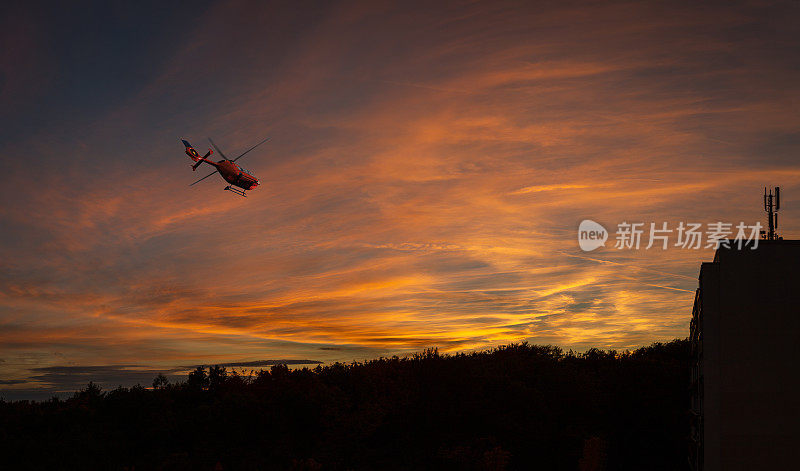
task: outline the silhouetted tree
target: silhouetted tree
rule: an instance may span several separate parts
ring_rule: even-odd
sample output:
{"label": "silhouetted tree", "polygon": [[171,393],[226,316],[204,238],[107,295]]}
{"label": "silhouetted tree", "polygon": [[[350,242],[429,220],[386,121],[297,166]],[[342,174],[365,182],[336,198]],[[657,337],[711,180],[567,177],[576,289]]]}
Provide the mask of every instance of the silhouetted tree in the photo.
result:
{"label": "silhouetted tree", "polygon": [[209,368],[208,377],[208,384],[209,388],[214,389],[218,388],[226,382],[227,376],[226,368],[223,366],[214,365],[216,366]]}
{"label": "silhouetted tree", "polygon": [[209,378],[207,374],[204,366],[199,366],[188,375],[187,386],[192,389],[206,389],[209,385]]}
{"label": "silhouetted tree", "polygon": [[167,377],[163,374],[159,373],[153,381],[152,385],[154,389],[159,389],[167,387],[169,385],[169,381]]}
{"label": "silhouetted tree", "polygon": [[162,374],[153,379],[154,391],[137,386],[104,392],[93,382],[67,400],[0,402],[0,455],[26,458],[12,469],[213,469],[218,464],[223,469],[324,469],[329,470],[410,469],[507,470],[536,468],[552,470],[682,470],[686,459],[688,420],[689,341],[677,340],[622,353],[592,349],[581,355],[554,347],[518,343],[480,352],[446,355],[432,348],[406,358],[390,358],[293,370],[282,364],[244,376],[221,366],[195,368],[183,383],[171,386]]}
{"label": "silhouetted tree", "polygon": [[83,401],[93,401],[98,400],[102,398],[103,394],[101,387],[94,382],[90,381],[85,389],[81,390],[76,393],[77,398]]}

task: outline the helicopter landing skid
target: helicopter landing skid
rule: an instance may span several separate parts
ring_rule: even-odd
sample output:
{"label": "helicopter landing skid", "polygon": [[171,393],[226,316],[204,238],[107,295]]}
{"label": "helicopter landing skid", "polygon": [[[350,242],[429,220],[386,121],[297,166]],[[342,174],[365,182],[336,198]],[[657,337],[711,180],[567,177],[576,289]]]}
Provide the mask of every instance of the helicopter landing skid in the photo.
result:
{"label": "helicopter landing skid", "polygon": [[224,190],[227,190],[232,192],[243,197],[247,197],[247,196],[244,190],[241,190],[237,188],[235,188],[229,185],[230,186],[225,187]]}

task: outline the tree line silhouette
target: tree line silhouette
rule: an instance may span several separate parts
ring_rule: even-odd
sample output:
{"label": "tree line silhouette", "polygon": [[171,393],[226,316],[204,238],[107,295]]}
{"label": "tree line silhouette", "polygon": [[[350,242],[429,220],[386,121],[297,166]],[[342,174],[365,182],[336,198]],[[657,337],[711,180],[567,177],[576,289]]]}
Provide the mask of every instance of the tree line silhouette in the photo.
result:
{"label": "tree line silhouette", "polygon": [[140,386],[103,391],[93,383],[66,400],[0,402],[0,451],[5,463],[18,462],[12,469],[258,470],[262,469],[341,470],[457,469],[462,470],[669,470],[685,468],[688,445],[689,343],[684,338],[624,352],[591,349],[584,353],[563,352],[560,348],[519,343],[480,352],[445,355],[432,348],[406,358],[382,358],[362,363],[338,364],[291,370],[282,364],[247,375],[218,366],[196,368],[184,381],[172,384],[163,374],[155,378],[151,389]]}

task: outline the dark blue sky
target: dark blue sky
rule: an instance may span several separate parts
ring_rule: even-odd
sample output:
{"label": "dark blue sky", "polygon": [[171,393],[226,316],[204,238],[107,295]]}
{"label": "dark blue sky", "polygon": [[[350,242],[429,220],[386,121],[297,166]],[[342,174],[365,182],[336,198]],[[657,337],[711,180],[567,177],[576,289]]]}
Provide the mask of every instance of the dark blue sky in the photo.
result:
{"label": "dark blue sky", "polygon": [[4,125],[0,133],[0,146],[15,140],[26,139],[42,128],[57,130],[65,121],[82,122],[123,104],[153,80],[192,30],[210,2],[193,2],[52,2],[44,4],[35,2],[19,2],[10,6],[3,20],[3,41],[7,49],[2,66],[3,98],[13,105],[3,107],[0,117]]}

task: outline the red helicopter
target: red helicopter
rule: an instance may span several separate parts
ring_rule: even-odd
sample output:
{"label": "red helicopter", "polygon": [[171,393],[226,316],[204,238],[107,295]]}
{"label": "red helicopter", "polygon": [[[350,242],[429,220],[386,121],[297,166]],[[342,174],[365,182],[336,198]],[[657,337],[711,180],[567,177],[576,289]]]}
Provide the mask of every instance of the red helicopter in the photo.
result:
{"label": "red helicopter", "polygon": [[204,162],[215,167],[215,171],[191,184],[192,186],[213,175],[218,172],[230,185],[223,189],[228,190],[241,196],[246,197],[246,190],[251,190],[259,185],[259,181],[254,175],[235,163],[240,158],[268,140],[269,138],[263,140],[234,159],[228,159],[220,149],[215,145],[213,141],[209,138],[211,144],[224,159],[217,162],[207,159],[214,152],[211,148],[202,158],[186,139],[182,139],[182,142],[185,146],[185,153],[196,163],[192,166],[193,172]]}

